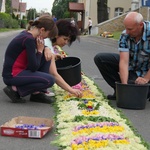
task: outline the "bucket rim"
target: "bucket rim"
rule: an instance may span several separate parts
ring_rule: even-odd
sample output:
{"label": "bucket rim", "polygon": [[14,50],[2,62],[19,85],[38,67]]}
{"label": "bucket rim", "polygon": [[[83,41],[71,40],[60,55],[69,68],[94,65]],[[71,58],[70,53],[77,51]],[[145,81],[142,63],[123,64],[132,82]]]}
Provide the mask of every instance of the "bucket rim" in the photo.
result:
{"label": "bucket rim", "polygon": [[59,61],[63,61],[63,59],[67,59],[72,58],[78,59],[80,61],[78,63],[74,65],[70,65],[66,67],[59,67],[56,69],[61,70],[66,70],[71,69],[80,65],[81,63],[81,59],[77,57],[69,56],[70,57],[66,57],[61,60],[56,60]]}
{"label": "bucket rim", "polygon": [[128,86],[141,87],[145,87],[150,86],[150,83],[142,84],[133,84],[129,83],[127,84],[123,84],[119,82],[115,82],[116,85]]}

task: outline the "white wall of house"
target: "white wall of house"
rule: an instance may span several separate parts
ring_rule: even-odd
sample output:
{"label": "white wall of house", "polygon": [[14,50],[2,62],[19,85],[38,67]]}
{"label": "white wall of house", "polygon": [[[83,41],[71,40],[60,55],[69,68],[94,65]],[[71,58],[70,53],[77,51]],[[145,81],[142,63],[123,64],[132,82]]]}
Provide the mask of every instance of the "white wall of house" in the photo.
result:
{"label": "white wall of house", "polygon": [[131,5],[131,10],[135,10],[141,7],[141,3],[143,3],[141,1],[143,0],[132,0]]}
{"label": "white wall of house", "polygon": [[[118,14],[119,16],[119,14],[127,12],[131,10],[131,2],[134,1],[138,1],[136,0],[108,0],[107,4],[108,6],[109,15],[109,19],[115,18],[114,17]],[[92,20],[93,24],[93,26],[97,25],[98,24],[97,20],[98,16],[97,11],[97,1],[99,0],[78,0],[78,3],[84,3],[85,9],[85,24],[84,28],[87,28],[88,22],[88,17],[90,16]],[[80,15],[77,16],[80,18]],[[122,12],[120,11],[121,9],[122,11]],[[140,1],[142,0],[137,0]]]}
{"label": "white wall of house", "polygon": [[5,0],[2,0],[1,9],[0,7],[0,12],[5,12]]}
{"label": "white wall of house", "polygon": [[113,0],[108,0],[108,5],[107,3],[109,10],[109,19],[111,19],[119,15],[120,13],[120,15],[131,10],[131,1],[133,0],[115,0],[111,1]]}
{"label": "white wall of house", "polygon": [[[97,18],[97,0],[78,0],[78,3],[84,3],[85,11],[85,26],[83,27],[87,28],[88,24],[88,17],[91,17],[93,24],[94,25],[98,24],[97,23],[97,19],[94,18]],[[81,19],[80,15],[78,15],[79,21]]]}

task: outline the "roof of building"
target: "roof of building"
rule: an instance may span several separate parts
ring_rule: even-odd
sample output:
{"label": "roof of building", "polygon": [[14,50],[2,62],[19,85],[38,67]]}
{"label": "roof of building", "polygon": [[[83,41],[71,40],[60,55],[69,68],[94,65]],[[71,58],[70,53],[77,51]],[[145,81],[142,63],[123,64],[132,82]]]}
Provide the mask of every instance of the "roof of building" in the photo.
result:
{"label": "roof of building", "polygon": [[84,7],[84,3],[81,3],[69,2],[69,11],[78,12],[83,12],[85,10]]}
{"label": "roof of building", "polygon": [[12,0],[12,8],[15,9],[20,10],[20,12],[26,12],[26,5],[27,7],[26,3],[23,2],[19,2],[19,0]]}
{"label": "roof of building", "polygon": [[13,9],[19,9],[19,0],[12,0],[12,4],[11,4]]}
{"label": "roof of building", "polygon": [[19,3],[20,7],[20,11],[22,12],[26,12],[26,3]]}

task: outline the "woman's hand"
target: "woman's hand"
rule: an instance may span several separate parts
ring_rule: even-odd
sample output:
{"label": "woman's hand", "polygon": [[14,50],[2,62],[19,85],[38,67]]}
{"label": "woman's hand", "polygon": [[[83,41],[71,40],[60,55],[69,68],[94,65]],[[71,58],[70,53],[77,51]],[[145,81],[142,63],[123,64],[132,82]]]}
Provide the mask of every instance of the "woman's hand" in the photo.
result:
{"label": "woman's hand", "polygon": [[51,51],[49,47],[45,47],[44,54],[46,61],[50,61],[52,58],[53,53]]}
{"label": "woman's hand", "polygon": [[72,91],[70,93],[76,96],[77,97],[81,98],[82,96],[82,91],[78,89],[73,89],[72,87]]}
{"label": "woman's hand", "polygon": [[55,53],[55,60],[61,59],[65,58],[65,56],[57,53],[56,55]]}
{"label": "woman's hand", "polygon": [[44,41],[43,37],[39,36],[36,38],[37,46],[37,51],[41,53],[43,53],[44,47]]}

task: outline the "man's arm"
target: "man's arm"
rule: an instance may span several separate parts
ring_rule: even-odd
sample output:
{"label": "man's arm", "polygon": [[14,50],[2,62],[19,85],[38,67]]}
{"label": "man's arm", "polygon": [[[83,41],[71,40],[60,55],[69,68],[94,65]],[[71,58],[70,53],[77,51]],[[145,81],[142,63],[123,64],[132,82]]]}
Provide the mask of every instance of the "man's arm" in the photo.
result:
{"label": "man's arm", "polygon": [[120,52],[120,56],[119,67],[119,71],[120,75],[121,83],[126,84],[127,84],[128,80],[128,76],[129,72],[128,74],[129,60],[129,52]]}

